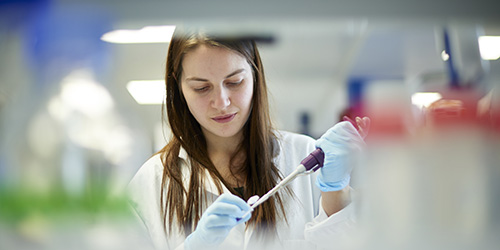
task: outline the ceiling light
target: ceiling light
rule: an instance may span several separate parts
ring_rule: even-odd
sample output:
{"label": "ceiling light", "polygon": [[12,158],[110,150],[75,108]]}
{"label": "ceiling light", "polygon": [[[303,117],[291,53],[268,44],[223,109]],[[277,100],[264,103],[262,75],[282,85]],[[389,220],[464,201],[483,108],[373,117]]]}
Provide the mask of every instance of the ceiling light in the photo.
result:
{"label": "ceiling light", "polygon": [[485,60],[497,60],[500,56],[500,36],[480,36],[478,39],[479,46],[481,57]]}
{"label": "ceiling light", "polygon": [[165,26],[146,26],[140,29],[121,29],[115,30],[108,32],[101,36],[101,40],[111,43],[129,44],[134,43],[166,43],[170,42],[172,36],[175,29],[175,25],[169,25]]}
{"label": "ceiling light", "polygon": [[62,80],[61,87],[60,102],[53,102],[50,104],[55,105],[60,104],[64,106],[58,108],[54,105],[52,110],[56,113],[63,114],[60,112],[67,112],[63,110],[70,107],[70,111],[79,111],[91,117],[98,117],[104,115],[114,107],[114,102],[112,97],[108,90],[105,87],[93,80],[91,73],[87,70],[76,70]]}
{"label": "ceiling light", "polygon": [[138,103],[143,105],[147,105],[162,104],[164,100],[165,96],[165,84],[163,80],[141,80],[139,81],[130,81],[126,87],[129,92],[136,101]]}
{"label": "ceiling light", "polygon": [[412,100],[412,104],[413,104],[420,108],[426,108],[431,104],[436,101],[442,98],[442,94],[435,92],[418,92],[413,94],[411,98]]}

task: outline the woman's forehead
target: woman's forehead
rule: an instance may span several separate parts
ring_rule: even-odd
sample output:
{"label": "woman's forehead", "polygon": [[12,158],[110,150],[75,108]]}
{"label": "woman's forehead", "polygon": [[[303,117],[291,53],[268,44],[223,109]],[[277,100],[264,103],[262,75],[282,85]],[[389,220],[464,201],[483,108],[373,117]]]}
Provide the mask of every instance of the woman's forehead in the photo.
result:
{"label": "woman's forehead", "polygon": [[183,73],[184,77],[188,77],[193,74],[196,76],[200,76],[199,74],[205,75],[218,74],[226,74],[226,75],[239,69],[244,69],[249,72],[251,68],[245,57],[237,52],[226,48],[206,45],[201,45],[186,53],[182,62]]}

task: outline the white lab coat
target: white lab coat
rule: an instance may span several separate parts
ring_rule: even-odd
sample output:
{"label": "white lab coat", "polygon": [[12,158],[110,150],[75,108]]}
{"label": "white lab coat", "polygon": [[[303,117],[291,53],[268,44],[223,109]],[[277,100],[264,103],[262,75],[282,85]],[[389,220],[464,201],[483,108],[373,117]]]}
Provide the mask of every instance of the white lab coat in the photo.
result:
{"label": "white lab coat", "polygon": [[[226,239],[218,249],[314,249],[323,247],[334,249],[336,236],[341,235],[354,225],[354,214],[352,204],[328,218],[320,204],[320,191],[315,184],[316,173],[310,175],[300,176],[289,184],[294,194],[294,198],[285,197],[285,208],[288,224],[283,219],[277,223],[278,234],[275,241],[264,243],[258,240],[251,227],[245,230],[245,225],[241,224],[233,228]],[[173,230],[168,234],[164,231],[160,200],[160,195],[163,166],[159,155],[155,155],[146,162],[138,171],[129,184],[129,190],[132,204],[134,209],[146,228],[156,248],[161,249],[183,249],[184,234],[179,232],[175,222],[166,221],[167,228],[170,223],[174,223]],[[283,176],[289,175],[299,164],[301,160],[315,149],[315,140],[306,136],[288,132],[279,131],[278,136],[280,148],[280,152],[275,161]],[[207,183],[204,188],[208,195],[208,204],[204,204],[204,210],[220,195],[217,190],[213,180],[207,173]],[[187,166],[183,174],[185,183],[189,182],[189,169]],[[183,160],[187,159],[186,151],[181,149],[179,156]],[[227,188],[223,187],[223,193],[231,193]]]}

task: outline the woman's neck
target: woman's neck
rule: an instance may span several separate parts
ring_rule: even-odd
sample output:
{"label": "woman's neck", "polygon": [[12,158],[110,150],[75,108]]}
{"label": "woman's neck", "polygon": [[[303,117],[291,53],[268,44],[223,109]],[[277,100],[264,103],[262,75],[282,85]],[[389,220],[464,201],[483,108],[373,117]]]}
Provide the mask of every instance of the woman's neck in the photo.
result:
{"label": "woman's neck", "polygon": [[[209,133],[205,133],[205,136],[207,144],[207,149],[208,155],[214,165],[226,182],[228,182],[231,186],[235,187],[243,185],[244,176],[234,175],[233,174],[237,174],[237,169],[231,169],[242,165],[242,161],[245,157],[243,151],[237,152],[239,148],[243,138],[242,132],[232,137],[220,137]],[[232,157],[233,161],[231,162]]]}
{"label": "woman's neck", "polygon": [[207,150],[209,155],[214,154],[220,155],[224,155],[229,158],[233,156],[240,145],[243,139],[243,135],[242,131],[230,137],[222,137],[218,136],[204,130],[204,135],[206,140],[207,146]]}

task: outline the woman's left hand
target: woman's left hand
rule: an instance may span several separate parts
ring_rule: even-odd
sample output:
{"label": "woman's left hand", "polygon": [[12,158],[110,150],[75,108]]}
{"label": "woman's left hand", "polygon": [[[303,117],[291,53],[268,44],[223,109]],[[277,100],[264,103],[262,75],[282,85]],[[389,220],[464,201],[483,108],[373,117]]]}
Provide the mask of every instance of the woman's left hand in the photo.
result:
{"label": "woman's left hand", "polygon": [[366,117],[362,118],[356,117],[357,128],[350,122],[346,121],[340,122],[335,125],[331,128],[317,140],[316,147],[321,148],[325,155],[324,163],[317,178],[317,184],[321,191],[325,192],[338,191],[343,189],[350,183],[350,176],[352,169],[352,165],[349,161],[350,154],[354,151],[359,150],[366,144],[363,139],[368,134],[370,122],[370,118]]}

